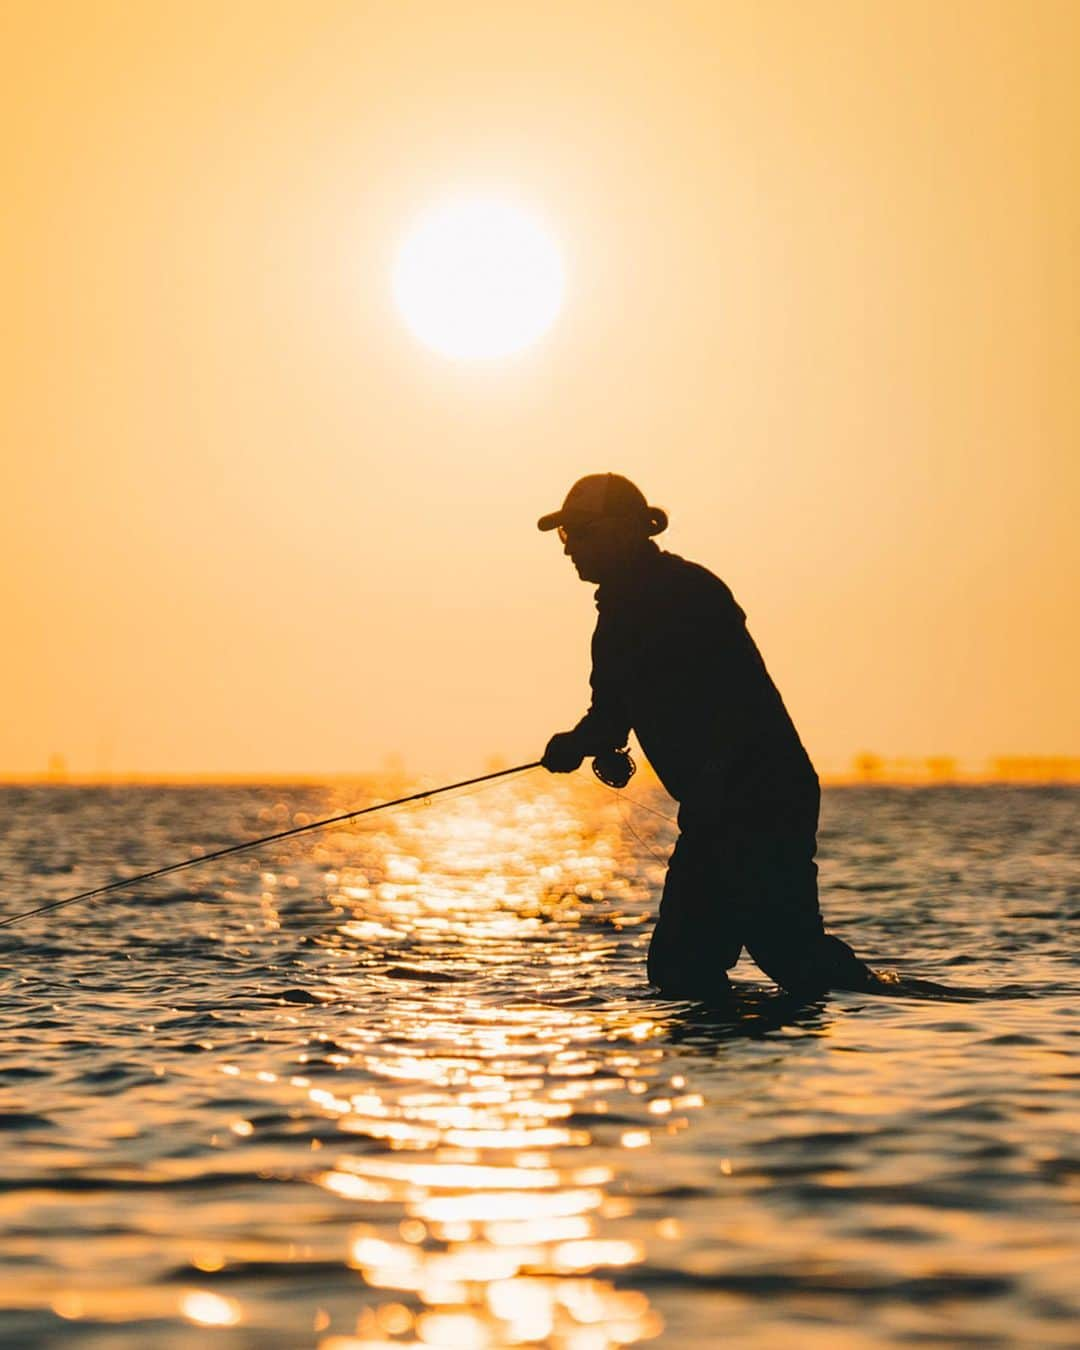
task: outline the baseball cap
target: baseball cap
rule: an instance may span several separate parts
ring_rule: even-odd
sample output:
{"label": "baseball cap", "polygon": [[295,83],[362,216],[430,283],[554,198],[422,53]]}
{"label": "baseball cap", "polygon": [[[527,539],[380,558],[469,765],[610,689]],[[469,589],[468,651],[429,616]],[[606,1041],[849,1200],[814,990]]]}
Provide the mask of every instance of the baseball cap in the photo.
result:
{"label": "baseball cap", "polygon": [[667,515],[663,510],[649,505],[639,488],[625,477],[614,473],[588,475],[578,480],[569,490],[560,510],[541,517],[537,527],[542,531],[548,531],[561,527],[575,527],[603,518],[620,518],[632,521],[640,521],[648,535],[660,533],[668,525]]}

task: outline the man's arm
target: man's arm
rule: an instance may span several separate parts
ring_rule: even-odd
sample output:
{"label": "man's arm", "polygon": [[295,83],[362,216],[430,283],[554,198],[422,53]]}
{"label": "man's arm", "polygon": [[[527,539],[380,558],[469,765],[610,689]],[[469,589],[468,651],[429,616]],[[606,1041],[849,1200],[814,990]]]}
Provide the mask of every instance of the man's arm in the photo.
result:
{"label": "man's arm", "polygon": [[541,761],[551,772],[574,772],[586,756],[594,756],[626,745],[631,727],[631,720],[620,676],[621,664],[610,628],[601,617],[592,640],[592,670],[590,678],[592,697],[588,711],[570,731],[557,733],[550,740]]}

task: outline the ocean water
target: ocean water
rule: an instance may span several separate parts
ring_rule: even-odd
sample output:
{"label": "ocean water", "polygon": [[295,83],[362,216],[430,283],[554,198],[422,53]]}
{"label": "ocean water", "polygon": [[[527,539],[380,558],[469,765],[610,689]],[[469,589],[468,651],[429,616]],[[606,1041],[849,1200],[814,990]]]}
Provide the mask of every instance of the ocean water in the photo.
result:
{"label": "ocean water", "polygon": [[[956,996],[835,994],[801,1007],[778,995],[748,962],[735,970],[740,996],[725,1010],[660,1000],[644,983],[644,954],[674,830],[668,798],[633,784],[627,794],[539,773],[291,840],[0,930],[0,1344],[6,1347],[453,1347],[546,1346],[590,1350],[642,1343],[677,1347],[1074,1346],[1080,1342],[1077,949],[1080,792],[1062,788],[837,789],[825,792],[820,844],[826,921],[875,966],[970,991]],[[0,914],[378,798],[389,783],[341,787],[7,788],[0,793]]]}

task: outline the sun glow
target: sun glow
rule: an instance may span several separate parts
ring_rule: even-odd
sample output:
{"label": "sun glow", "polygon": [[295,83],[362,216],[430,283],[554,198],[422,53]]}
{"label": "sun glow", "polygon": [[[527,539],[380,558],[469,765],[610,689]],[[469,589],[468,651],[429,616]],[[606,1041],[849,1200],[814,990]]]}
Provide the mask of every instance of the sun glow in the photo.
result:
{"label": "sun glow", "polygon": [[532,344],[550,328],[562,306],[565,284],[563,262],[557,245],[536,219],[516,205],[496,199],[475,198],[447,201],[428,210],[415,222],[398,250],[392,275],[395,302],[408,328],[421,342],[445,356],[465,360],[485,360],[510,355]]}

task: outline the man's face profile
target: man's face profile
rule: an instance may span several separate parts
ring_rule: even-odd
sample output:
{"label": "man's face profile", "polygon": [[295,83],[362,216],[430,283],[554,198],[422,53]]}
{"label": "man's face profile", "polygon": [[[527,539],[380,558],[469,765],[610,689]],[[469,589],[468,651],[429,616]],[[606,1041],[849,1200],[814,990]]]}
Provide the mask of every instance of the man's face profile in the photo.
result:
{"label": "man's face profile", "polygon": [[601,583],[616,571],[624,559],[628,546],[625,529],[621,522],[608,518],[598,517],[593,519],[560,526],[558,533],[564,547],[564,553],[570,558],[582,582]]}

